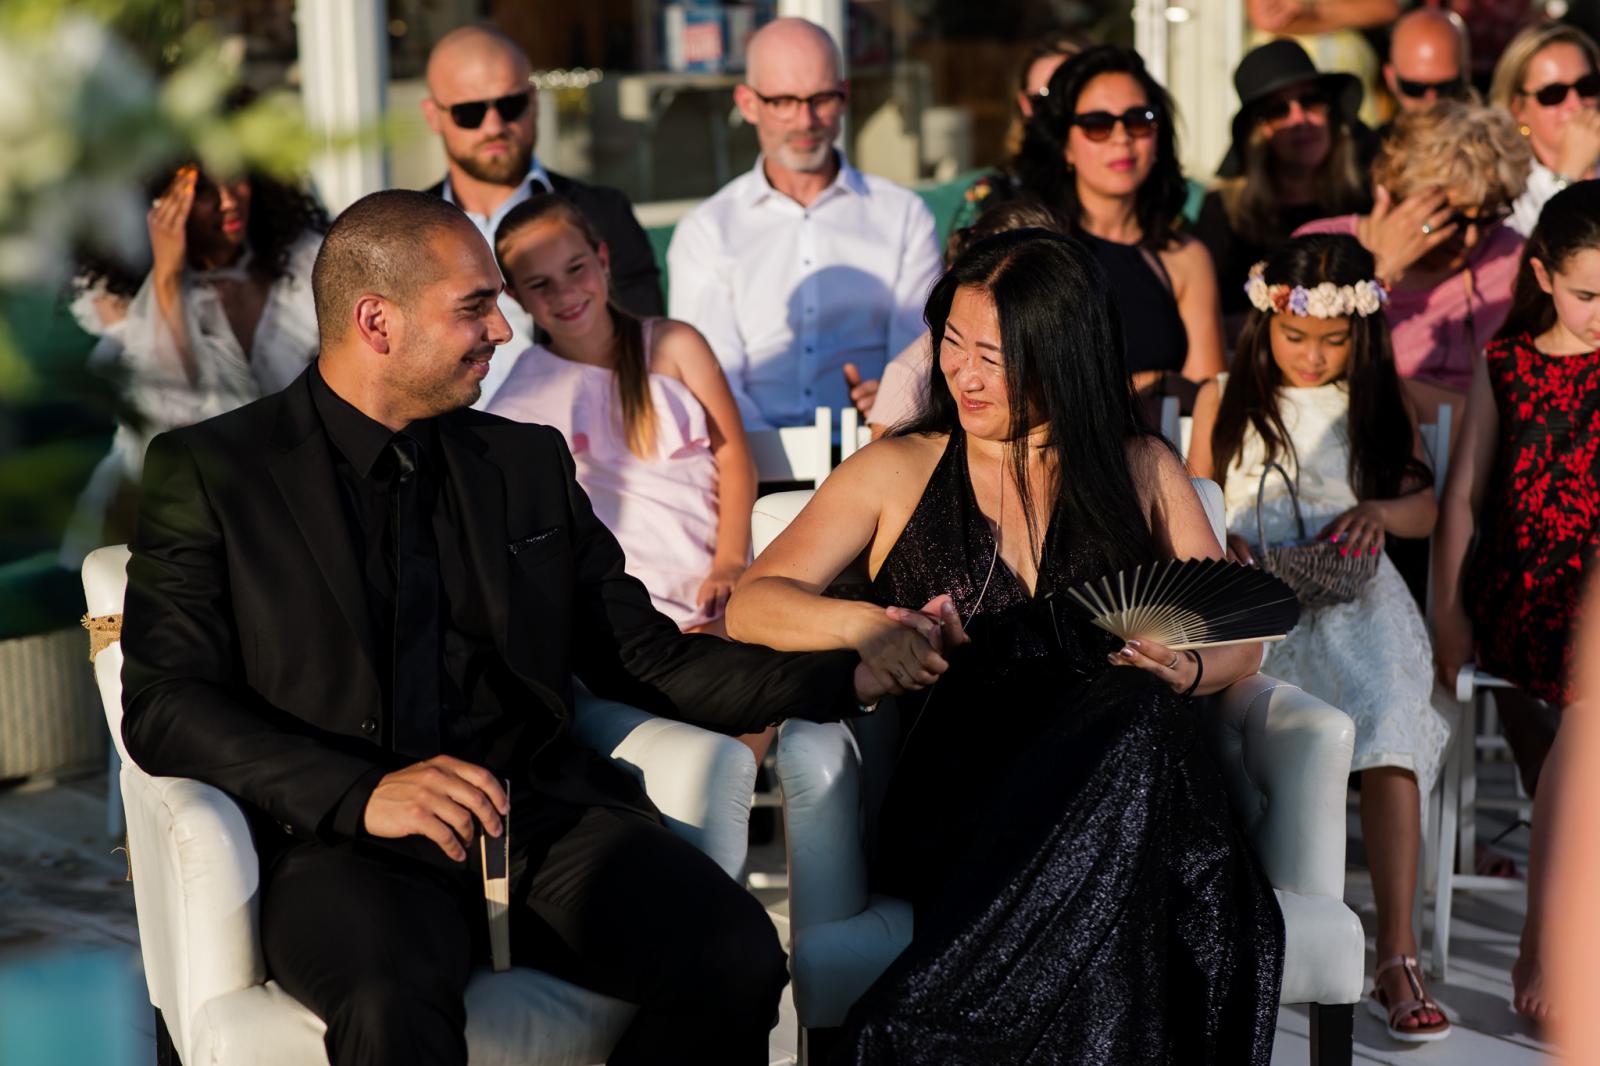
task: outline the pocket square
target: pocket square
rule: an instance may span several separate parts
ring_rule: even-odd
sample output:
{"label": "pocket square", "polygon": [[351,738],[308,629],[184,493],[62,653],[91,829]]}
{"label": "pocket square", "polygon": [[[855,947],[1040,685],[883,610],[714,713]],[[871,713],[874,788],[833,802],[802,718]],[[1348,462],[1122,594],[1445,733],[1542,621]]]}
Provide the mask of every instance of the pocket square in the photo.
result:
{"label": "pocket square", "polygon": [[514,555],[546,542],[560,532],[560,527],[550,527],[509,543],[507,548]]}

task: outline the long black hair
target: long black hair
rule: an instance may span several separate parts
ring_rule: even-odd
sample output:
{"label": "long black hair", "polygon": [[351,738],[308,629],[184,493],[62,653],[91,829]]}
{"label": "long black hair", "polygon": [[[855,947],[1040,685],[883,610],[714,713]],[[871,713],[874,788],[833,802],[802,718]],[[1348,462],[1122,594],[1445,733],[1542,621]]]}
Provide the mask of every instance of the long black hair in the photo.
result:
{"label": "long black hair", "polygon": [[959,410],[942,371],[940,356],[946,323],[956,291],[965,287],[983,291],[994,301],[999,323],[1010,418],[1007,451],[1035,552],[1042,541],[1028,484],[1028,433],[1039,423],[1049,427],[1045,447],[1055,462],[1054,513],[1077,545],[1088,545],[1116,569],[1152,558],[1154,545],[1129,465],[1128,449],[1137,437],[1160,439],[1145,423],[1127,372],[1119,321],[1108,286],[1091,252],[1076,240],[1042,229],[1020,229],[987,238],[968,247],[934,287],[925,310],[933,349],[924,413],[895,435],[961,433]]}
{"label": "long black hair", "polygon": [[1559,192],[1546,203],[1532,232],[1524,246],[1509,312],[1495,336],[1496,340],[1518,337],[1525,334],[1536,337],[1552,328],[1557,320],[1552,297],[1540,287],[1533,271],[1532,260],[1537,259],[1551,275],[1560,271],[1571,256],[1587,249],[1600,249],[1600,179],[1578,182]]}
{"label": "long black hair", "polygon": [[[1408,493],[1431,483],[1431,470],[1414,457],[1412,419],[1404,400],[1394,362],[1387,319],[1382,312],[1349,316],[1349,356],[1344,376],[1349,395],[1350,481],[1358,500],[1385,499]],[[1266,461],[1299,460],[1278,408],[1283,376],[1272,354],[1270,326],[1273,314],[1252,308],[1243,328],[1212,436],[1213,466],[1218,483],[1225,482],[1226,472],[1242,451],[1247,428],[1253,428],[1263,443]],[[1284,284],[1312,289],[1323,282],[1342,287],[1374,278],[1374,257],[1352,236],[1320,233],[1290,240],[1267,260],[1264,279],[1268,285]]]}
{"label": "long black hair", "polygon": [[1026,123],[1022,146],[1008,168],[1022,187],[1063,212],[1075,227],[1081,226],[1081,210],[1075,175],[1065,162],[1065,151],[1079,96],[1091,80],[1104,74],[1124,74],[1138,81],[1150,106],[1158,115],[1154,166],[1136,193],[1135,214],[1141,229],[1141,246],[1157,251],[1170,247],[1188,194],[1176,147],[1176,113],[1170,95],[1151,77],[1138,53],[1122,47],[1101,44],[1068,59],[1051,77],[1047,95],[1036,102],[1033,117]]}

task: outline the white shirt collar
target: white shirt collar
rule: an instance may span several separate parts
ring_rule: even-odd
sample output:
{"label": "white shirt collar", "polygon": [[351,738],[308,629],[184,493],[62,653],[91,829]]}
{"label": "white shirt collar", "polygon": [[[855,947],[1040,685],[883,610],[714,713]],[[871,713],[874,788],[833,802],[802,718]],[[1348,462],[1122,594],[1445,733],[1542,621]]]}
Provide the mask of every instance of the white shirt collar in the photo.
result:
{"label": "white shirt collar", "polygon": [[[495,224],[513,208],[530,197],[535,184],[541,185],[546,192],[554,192],[553,185],[548,173],[536,157],[530,157],[530,165],[527,175],[511,196],[489,217],[474,214],[462,208],[465,213],[482,227],[491,222]],[[455,199],[450,178],[447,173],[440,194],[447,202],[460,206]]]}
{"label": "white shirt collar", "polygon": [[[863,196],[867,194],[867,185],[861,173],[851,166],[842,150],[834,149],[840,167],[834,179],[813,202],[814,206],[833,196],[837,190]],[[765,154],[758,156],[750,174],[751,180],[746,187],[744,199],[747,204],[753,206],[773,196],[791,199],[774,188],[765,172],[764,166]]]}

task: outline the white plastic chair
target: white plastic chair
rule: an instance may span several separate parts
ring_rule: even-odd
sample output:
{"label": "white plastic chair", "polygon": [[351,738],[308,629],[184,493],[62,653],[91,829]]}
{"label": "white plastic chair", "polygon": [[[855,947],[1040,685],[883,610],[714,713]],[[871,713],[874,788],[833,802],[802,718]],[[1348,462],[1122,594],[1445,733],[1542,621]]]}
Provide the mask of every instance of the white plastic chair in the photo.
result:
{"label": "white plastic chair", "polygon": [[760,482],[808,482],[819,486],[833,468],[832,411],[825,407],[816,407],[814,425],[747,431],[747,437]]}

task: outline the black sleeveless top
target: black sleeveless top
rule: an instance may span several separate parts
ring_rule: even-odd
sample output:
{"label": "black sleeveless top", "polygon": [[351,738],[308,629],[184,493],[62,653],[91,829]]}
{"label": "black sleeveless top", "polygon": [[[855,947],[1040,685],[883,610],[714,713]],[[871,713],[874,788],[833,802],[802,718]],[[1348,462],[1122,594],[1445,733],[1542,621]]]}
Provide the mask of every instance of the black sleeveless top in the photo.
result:
{"label": "black sleeveless top", "polygon": [[1169,279],[1155,254],[1138,246],[1109,241],[1080,230],[1073,235],[1089,248],[1104,272],[1115,299],[1124,340],[1127,369],[1130,375],[1144,370],[1181,371],[1187,356],[1187,335]]}

